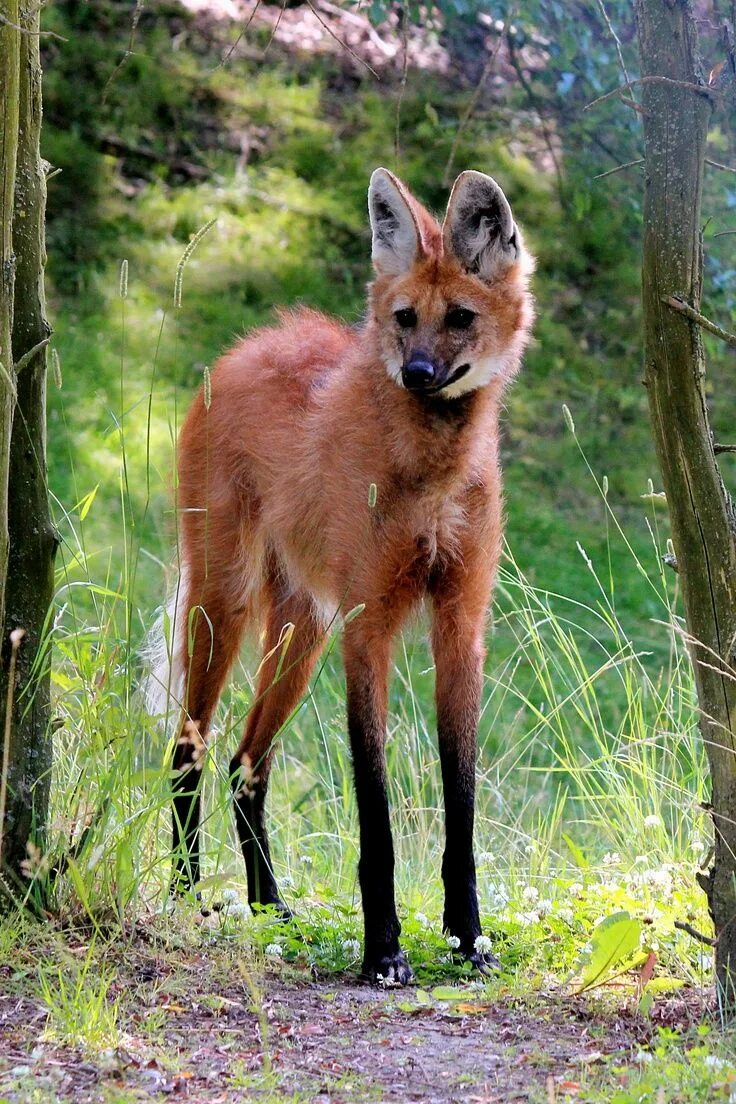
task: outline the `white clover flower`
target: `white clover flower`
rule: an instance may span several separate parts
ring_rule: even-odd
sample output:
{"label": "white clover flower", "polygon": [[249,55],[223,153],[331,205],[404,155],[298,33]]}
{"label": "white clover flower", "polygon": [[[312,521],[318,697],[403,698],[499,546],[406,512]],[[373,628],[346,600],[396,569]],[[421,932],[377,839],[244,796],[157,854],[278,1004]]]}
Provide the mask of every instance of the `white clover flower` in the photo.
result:
{"label": "white clover flower", "polygon": [[355,958],[359,955],[360,949],[360,944],[358,940],[353,938],[343,939],[341,945],[343,950],[348,958]]}
{"label": "white clover flower", "polygon": [[619,865],[621,862],[621,855],[617,852],[608,852],[603,857],[603,865],[610,866]]}
{"label": "white clover flower", "polygon": [[651,829],[662,827],[662,820],[660,816],[656,814],[649,814],[644,819],[644,826]]}
{"label": "white clover flower", "polygon": [[540,917],[539,913],[533,910],[526,912],[520,912],[516,914],[517,921],[524,926],[528,926],[540,923]]}
{"label": "white clover flower", "polygon": [[428,917],[424,913],[420,912],[415,912],[415,919],[422,927],[428,928],[431,926]]}
{"label": "white clover flower", "polygon": [[239,901],[239,894],[234,888],[227,888],[222,891],[221,898],[223,904],[231,904]]}
{"label": "white clover flower", "polygon": [[265,948],[265,952],[266,956],[271,957],[280,958],[283,953],[283,949],[281,945],[277,943],[270,943]]}
{"label": "white clover flower", "polygon": [[525,846],[524,850],[527,855],[533,854],[537,848],[537,844],[536,841],[532,840]]}
{"label": "white clover flower", "polygon": [[497,908],[501,908],[507,904],[509,900],[509,895],[505,887],[496,883],[491,883],[488,887],[488,892],[490,900],[493,906]]}
{"label": "white clover flower", "polygon": [[538,901],[540,894],[539,890],[535,887],[527,884],[522,891],[521,896],[522,900],[530,903]]}
{"label": "white clover flower", "polygon": [[572,909],[564,906],[557,910],[557,915],[558,919],[567,924],[572,925],[574,921],[574,914]]}
{"label": "white clover flower", "polygon": [[552,901],[549,899],[540,899],[537,903],[536,909],[542,917],[550,913],[553,907]]}
{"label": "white clover flower", "polygon": [[485,851],[478,854],[478,865],[490,865],[495,862],[495,858],[494,854],[490,852]]}
{"label": "white clover flower", "polygon": [[457,936],[449,935],[446,940],[447,944],[450,949],[455,950],[460,947],[460,940]]}
{"label": "white clover flower", "polygon": [[640,1064],[644,1064],[649,1063],[653,1061],[653,1056],[651,1052],[644,1051],[640,1050],[634,1057],[634,1061]]}
{"label": "white clover flower", "polygon": [[568,890],[569,894],[574,897],[579,897],[584,892],[584,887],[582,883],[574,882],[569,885]]}
{"label": "white clover flower", "polygon": [[285,875],[281,877],[280,882],[281,886],[285,888],[293,888],[295,883],[293,878],[289,875]]}
{"label": "white clover flower", "polygon": [[662,891],[663,895],[669,896],[673,888],[673,882],[672,875],[668,867],[664,866],[658,869],[651,869],[644,872],[644,882],[651,887]]}
{"label": "white clover flower", "polygon": [[703,1060],[704,1065],[709,1069],[718,1071],[723,1070],[729,1070],[733,1068],[732,1063],[727,1060],[715,1055],[707,1055]]}
{"label": "white clover flower", "polygon": [[480,934],[474,941],[474,950],[479,954],[491,953],[492,949],[492,942],[490,938]]}
{"label": "white clover flower", "polygon": [[309,866],[313,865],[313,858],[310,856],[305,854],[300,856],[299,861],[304,865]]}
{"label": "white clover flower", "polygon": [[245,903],[239,900],[234,903],[229,905],[226,911],[227,916],[231,918],[243,920],[249,918],[251,914],[249,906]]}

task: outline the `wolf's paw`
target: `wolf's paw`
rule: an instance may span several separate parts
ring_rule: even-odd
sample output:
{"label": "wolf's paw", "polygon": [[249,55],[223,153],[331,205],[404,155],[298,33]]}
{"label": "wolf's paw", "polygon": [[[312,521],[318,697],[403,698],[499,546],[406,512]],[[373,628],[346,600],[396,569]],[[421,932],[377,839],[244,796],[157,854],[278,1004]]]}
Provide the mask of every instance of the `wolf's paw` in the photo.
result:
{"label": "wolf's paw", "polygon": [[254,914],[264,913],[275,920],[281,922],[287,922],[294,919],[294,913],[278,896],[273,899],[266,902],[250,902],[250,908]]}
{"label": "wolf's paw", "polygon": [[390,987],[409,984],[413,979],[414,974],[403,952],[399,951],[385,955],[370,955],[366,953],[362,968],[362,976],[371,982]]}
{"label": "wolf's paw", "polygon": [[500,972],[502,968],[499,959],[490,951],[478,951],[474,950],[464,956],[466,961],[481,974],[485,976],[492,976]]}

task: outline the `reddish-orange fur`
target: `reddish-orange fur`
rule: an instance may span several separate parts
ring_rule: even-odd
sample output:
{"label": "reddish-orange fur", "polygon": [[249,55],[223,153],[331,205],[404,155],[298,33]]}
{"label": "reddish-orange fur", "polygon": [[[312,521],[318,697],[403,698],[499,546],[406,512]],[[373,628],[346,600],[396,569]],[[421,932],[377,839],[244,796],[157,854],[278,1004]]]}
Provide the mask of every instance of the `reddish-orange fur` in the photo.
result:
{"label": "reddish-orange fur", "polygon": [[[417,262],[401,275],[378,274],[369,294],[367,319],[357,330],[308,309],[281,313],[277,325],[255,331],[222,357],[212,372],[209,408],[202,389],[191,407],[180,437],[178,496],[182,552],[189,582],[184,613],[196,606],[193,654],[188,654],[186,625],[180,625],[177,653],[187,673],[186,713],[204,736],[245,629],[265,630],[264,661],[238,756],[248,772],[265,783],[274,738],[304,692],[332,616],[365,605],[344,629],[345,665],[354,714],[363,717],[360,739],[381,770],[390,644],[410,611],[426,597],[431,601],[441,747],[445,731],[443,770],[472,770],[472,760],[457,745],[474,742],[484,648],[485,621],[501,547],[502,519],[498,417],[505,385],[517,367],[531,319],[526,254],[489,282],[469,273],[446,247],[439,224],[403,189],[420,234]],[[484,386],[457,398],[421,401],[387,374],[387,351],[430,346],[434,357],[452,359],[460,338],[440,325],[448,304],[461,301],[477,313],[473,340],[485,355],[509,354],[504,369]],[[408,338],[395,333],[393,311],[398,293],[414,303],[419,322]],[[369,503],[371,484],[376,488],[375,506]]]}

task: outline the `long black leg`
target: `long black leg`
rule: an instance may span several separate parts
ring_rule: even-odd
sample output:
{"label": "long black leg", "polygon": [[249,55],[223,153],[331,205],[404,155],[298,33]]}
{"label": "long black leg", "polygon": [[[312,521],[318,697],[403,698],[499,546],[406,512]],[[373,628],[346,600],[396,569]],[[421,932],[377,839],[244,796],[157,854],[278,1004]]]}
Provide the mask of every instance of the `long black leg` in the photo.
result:
{"label": "long black leg", "polygon": [[290,918],[291,912],[281,899],[272,869],[270,851],[265,821],[265,803],[267,788],[267,773],[262,770],[257,783],[248,777],[252,768],[247,764],[243,765],[237,755],[230,764],[234,801],[236,826],[246,867],[249,903],[252,907],[273,905],[284,918]]}
{"label": "long black leg", "polygon": [[435,599],[435,619],[433,629],[433,648],[435,659],[438,736],[445,805],[446,842],[442,865],[445,900],[443,920],[445,929],[459,940],[461,953],[481,969],[499,965],[492,954],[477,949],[476,942],[481,933],[473,846],[478,722],[481,696],[483,655],[482,625],[466,619],[456,603],[443,606],[441,599]]}
{"label": "long black leg", "polygon": [[396,910],[394,892],[394,855],[387,794],[384,746],[385,738],[388,661],[388,648],[374,642],[370,649],[359,646],[346,633],[345,654],[347,686],[348,727],[353,761],[360,826],[360,850],[359,873],[365,928],[363,973],[373,981],[380,977],[405,984],[414,976],[399,945],[400,925]]}
{"label": "long black leg", "polygon": [[173,767],[177,773],[173,781],[172,842],[174,869],[171,888],[173,893],[180,893],[195,888],[200,878],[200,849],[199,828],[201,813],[201,773],[204,760],[204,743],[194,722],[185,722],[174,752]]}
{"label": "long black leg", "polygon": [[315,618],[311,598],[302,592],[281,594],[275,584],[267,624],[264,656],[259,673],[256,701],[248,717],[242,741],[230,767],[233,790],[236,826],[246,866],[250,906],[273,905],[285,917],[292,915],[281,899],[273,873],[265,817],[265,804],[273,751],[281,729],[287,722],[307,688],[310,675],[324,640],[324,631]]}

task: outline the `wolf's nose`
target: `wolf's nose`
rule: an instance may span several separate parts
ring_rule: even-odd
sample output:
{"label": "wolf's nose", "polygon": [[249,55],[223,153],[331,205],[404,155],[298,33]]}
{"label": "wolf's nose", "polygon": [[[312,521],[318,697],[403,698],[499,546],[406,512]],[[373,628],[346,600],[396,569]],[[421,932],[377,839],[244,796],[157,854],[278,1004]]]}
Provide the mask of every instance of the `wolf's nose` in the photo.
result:
{"label": "wolf's nose", "polygon": [[435,380],[436,372],[435,366],[426,354],[416,351],[402,369],[402,379],[405,387],[409,390],[421,390],[431,386]]}

